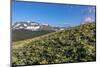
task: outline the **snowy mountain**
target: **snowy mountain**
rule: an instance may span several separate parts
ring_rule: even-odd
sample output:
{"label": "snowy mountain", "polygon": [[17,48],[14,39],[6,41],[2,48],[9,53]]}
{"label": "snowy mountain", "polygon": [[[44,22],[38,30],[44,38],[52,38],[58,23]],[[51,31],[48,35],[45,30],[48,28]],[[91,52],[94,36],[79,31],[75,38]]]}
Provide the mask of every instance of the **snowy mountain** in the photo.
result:
{"label": "snowy mountain", "polygon": [[51,26],[48,24],[40,24],[36,22],[26,21],[28,22],[17,22],[12,25],[12,29],[14,30],[18,30],[21,29],[34,31],[45,30],[54,30],[52,31],[62,30],[66,28],[64,27],[57,27]]}
{"label": "snowy mountain", "polygon": [[44,35],[49,33],[54,32],[58,30],[63,30],[67,27],[62,27],[52,26],[48,24],[39,24],[41,23],[26,21],[28,22],[19,22],[13,23],[12,28],[12,38],[13,36],[12,40],[15,41],[24,40],[25,39],[32,38]]}
{"label": "snowy mountain", "polygon": [[15,24],[11,27],[14,29],[23,29],[35,31],[39,29],[40,27],[41,26],[37,23],[35,22],[18,22],[14,23]]}

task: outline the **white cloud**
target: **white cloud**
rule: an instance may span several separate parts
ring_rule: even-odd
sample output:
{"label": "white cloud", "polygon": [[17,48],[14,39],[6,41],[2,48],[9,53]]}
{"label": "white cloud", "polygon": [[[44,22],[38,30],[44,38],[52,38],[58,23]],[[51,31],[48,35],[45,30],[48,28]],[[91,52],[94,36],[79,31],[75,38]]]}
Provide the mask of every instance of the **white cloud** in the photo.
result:
{"label": "white cloud", "polygon": [[82,24],[86,23],[90,23],[96,21],[91,17],[87,17],[83,20]]}
{"label": "white cloud", "polygon": [[83,9],[82,12],[83,15],[91,14],[95,14],[96,10],[94,6],[91,6],[86,9]]}
{"label": "white cloud", "polygon": [[95,7],[89,7],[88,10],[89,13],[95,13]]}

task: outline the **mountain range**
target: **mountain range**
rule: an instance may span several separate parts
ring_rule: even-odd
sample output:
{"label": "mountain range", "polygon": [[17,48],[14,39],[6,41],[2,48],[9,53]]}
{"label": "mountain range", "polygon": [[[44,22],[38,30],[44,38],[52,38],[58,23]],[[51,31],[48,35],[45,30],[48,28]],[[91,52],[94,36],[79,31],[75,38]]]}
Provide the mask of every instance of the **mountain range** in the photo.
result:
{"label": "mountain range", "polygon": [[36,22],[28,21],[26,22],[17,22],[12,25],[12,29],[14,30],[18,30],[21,29],[35,31],[46,30],[50,30],[54,31],[61,30],[65,29],[67,27],[60,27],[52,26],[48,24],[40,24]]}
{"label": "mountain range", "polygon": [[23,40],[29,38],[37,37],[43,35],[53,32],[57,31],[58,30],[63,30],[69,27],[60,27],[52,26],[48,24],[41,24],[36,22],[32,22],[28,21],[29,22],[17,22],[12,25],[12,40],[14,41],[18,41]]}

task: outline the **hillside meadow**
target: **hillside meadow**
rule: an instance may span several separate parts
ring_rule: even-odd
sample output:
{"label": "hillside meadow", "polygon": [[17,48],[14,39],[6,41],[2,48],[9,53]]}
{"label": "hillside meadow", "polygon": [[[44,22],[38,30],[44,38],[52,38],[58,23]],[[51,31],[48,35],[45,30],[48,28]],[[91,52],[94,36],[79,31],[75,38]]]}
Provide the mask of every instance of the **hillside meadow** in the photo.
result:
{"label": "hillside meadow", "polygon": [[77,26],[66,29],[65,30],[61,30],[51,33],[41,36],[29,39],[13,42],[12,43],[12,64],[15,65],[30,65],[45,64],[68,63],[85,62],[96,61],[96,26],[94,22],[92,23],[83,24],[78,26]]}

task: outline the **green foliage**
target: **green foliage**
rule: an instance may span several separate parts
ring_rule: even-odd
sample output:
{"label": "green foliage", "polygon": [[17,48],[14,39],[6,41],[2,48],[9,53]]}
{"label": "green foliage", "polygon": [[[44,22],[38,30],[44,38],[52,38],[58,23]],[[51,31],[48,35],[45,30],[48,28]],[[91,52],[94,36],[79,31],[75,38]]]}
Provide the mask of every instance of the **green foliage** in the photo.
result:
{"label": "green foliage", "polygon": [[18,42],[13,44],[12,57],[12,61],[13,63],[11,64],[16,65],[28,65],[41,64],[45,64],[62,63],[69,63],[80,62],[95,61],[96,59],[96,48],[95,50],[96,44],[96,32],[95,23],[90,23],[86,24],[70,28],[65,30],[59,31],[46,35],[39,37],[36,39],[35,38],[28,40],[19,42],[22,43],[20,44],[24,43],[24,45],[20,47],[17,48],[13,47],[18,45]]}

